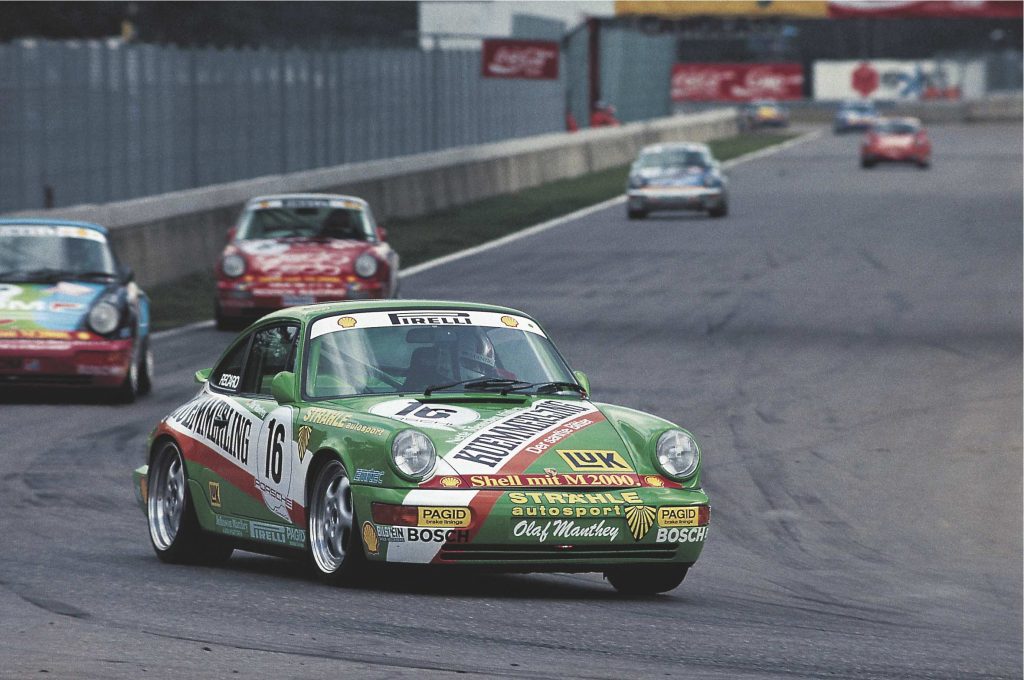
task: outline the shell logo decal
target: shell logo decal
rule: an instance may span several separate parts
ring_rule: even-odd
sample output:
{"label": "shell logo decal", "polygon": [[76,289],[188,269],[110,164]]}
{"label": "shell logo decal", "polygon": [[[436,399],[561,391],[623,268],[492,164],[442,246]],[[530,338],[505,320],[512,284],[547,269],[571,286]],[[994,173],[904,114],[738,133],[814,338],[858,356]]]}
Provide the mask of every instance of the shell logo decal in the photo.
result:
{"label": "shell logo decal", "polygon": [[337,321],[338,325],[343,328],[351,328],[355,326],[357,322],[355,318],[349,316],[340,317]]}
{"label": "shell logo decal", "polygon": [[374,526],[368,521],[363,523],[362,528],[362,537],[368,551],[372,554],[378,554],[379,542]]}
{"label": "shell logo decal", "polygon": [[659,477],[655,476],[646,476],[645,479],[646,483],[653,487],[663,487],[664,483]]}
{"label": "shell logo decal", "polygon": [[441,486],[449,488],[460,486],[462,482],[458,477],[443,477],[440,481]]}
{"label": "shell logo decal", "polygon": [[656,515],[656,510],[652,507],[640,505],[632,505],[625,508],[625,513],[628,525],[635,541],[641,540],[648,532],[654,523]]}
{"label": "shell logo decal", "polygon": [[508,315],[504,315],[500,317],[501,323],[509,327],[514,328],[519,325],[518,321],[514,318]]}

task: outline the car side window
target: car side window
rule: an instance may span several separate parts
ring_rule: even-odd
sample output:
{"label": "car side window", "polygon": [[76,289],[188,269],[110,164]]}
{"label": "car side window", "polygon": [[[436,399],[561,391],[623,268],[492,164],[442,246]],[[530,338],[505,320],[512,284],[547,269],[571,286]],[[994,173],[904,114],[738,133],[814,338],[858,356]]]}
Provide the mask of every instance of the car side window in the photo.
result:
{"label": "car side window", "polygon": [[241,382],[242,374],[249,343],[248,336],[235,345],[213,371],[210,380],[210,384],[217,389],[234,393],[238,392]]}
{"label": "car side window", "polygon": [[291,324],[268,327],[255,333],[241,382],[241,393],[252,394],[270,397],[272,380],[277,373],[284,371],[295,371],[295,354],[298,326]]}

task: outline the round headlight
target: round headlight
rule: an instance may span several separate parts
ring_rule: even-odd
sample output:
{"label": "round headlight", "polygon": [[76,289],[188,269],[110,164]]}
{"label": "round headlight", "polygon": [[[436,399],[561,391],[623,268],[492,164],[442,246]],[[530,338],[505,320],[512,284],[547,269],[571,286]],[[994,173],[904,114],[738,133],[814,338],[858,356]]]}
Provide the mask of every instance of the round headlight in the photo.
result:
{"label": "round headlight", "polygon": [[693,438],[688,434],[680,430],[668,430],[659,437],[656,448],[657,461],[659,466],[668,476],[681,479],[692,475],[697,469],[700,458],[699,448]]}
{"label": "round headlight", "polygon": [[364,252],[356,259],[354,267],[357,274],[361,277],[368,278],[376,274],[378,267],[378,260],[372,254]]}
{"label": "round headlight", "polygon": [[224,257],[221,264],[222,270],[226,276],[234,278],[242,275],[246,269],[246,264],[245,260],[241,255],[235,254],[231,254]]}
{"label": "round headlight", "polygon": [[407,477],[418,479],[422,479],[433,469],[436,459],[435,449],[430,439],[420,432],[413,430],[404,430],[395,437],[392,446],[392,460],[397,470]]}
{"label": "round headlight", "polygon": [[105,335],[114,331],[118,326],[120,314],[117,307],[107,302],[100,302],[91,309],[88,315],[88,325],[98,334]]}

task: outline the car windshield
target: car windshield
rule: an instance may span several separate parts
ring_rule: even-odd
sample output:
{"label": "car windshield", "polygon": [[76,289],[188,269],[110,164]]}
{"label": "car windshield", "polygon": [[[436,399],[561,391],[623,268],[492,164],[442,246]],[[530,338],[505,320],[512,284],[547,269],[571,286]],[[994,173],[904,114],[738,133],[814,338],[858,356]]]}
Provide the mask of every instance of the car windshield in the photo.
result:
{"label": "car windshield", "polygon": [[653,152],[646,152],[640,157],[639,164],[641,168],[697,167],[707,168],[707,160],[702,152],[695,150],[671,149]]}
{"label": "car windshield", "polygon": [[318,199],[285,200],[265,201],[250,207],[243,216],[237,234],[238,239],[259,239],[296,237],[303,238],[324,238],[369,241],[375,241],[375,226],[368,210],[361,204],[350,201]]}
{"label": "car windshield", "polygon": [[15,282],[45,281],[81,277],[115,276],[117,269],[105,237],[101,232],[83,227],[43,225],[0,225],[0,281]]}
{"label": "car windshield", "polygon": [[915,134],[919,129],[917,125],[911,123],[901,122],[884,122],[875,125],[873,129],[876,133],[886,135],[904,135]]}
{"label": "car windshield", "polygon": [[304,394],[313,399],[380,394],[450,390],[463,392],[522,387],[519,392],[552,391],[550,383],[577,383],[563,359],[538,326],[531,320],[521,316],[469,310],[437,309],[366,312],[321,318],[312,325],[305,367]]}

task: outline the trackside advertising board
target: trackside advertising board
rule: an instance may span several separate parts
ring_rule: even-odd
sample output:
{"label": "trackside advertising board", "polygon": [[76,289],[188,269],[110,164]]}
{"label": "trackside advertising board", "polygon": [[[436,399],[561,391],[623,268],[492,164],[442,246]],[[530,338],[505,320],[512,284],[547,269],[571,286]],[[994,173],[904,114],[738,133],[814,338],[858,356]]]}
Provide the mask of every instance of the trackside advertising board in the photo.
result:
{"label": "trackside advertising board", "polygon": [[983,61],[921,60],[867,60],[861,61],[850,60],[846,61],[816,61],[813,68],[814,98],[819,100],[866,99],[899,101],[977,99],[985,95],[986,68]]}
{"label": "trackside advertising board", "polygon": [[720,101],[743,102],[759,99],[793,100],[803,98],[804,73],[802,65],[797,63],[680,63],[673,66],[671,78],[671,97],[673,102],[702,101]]}
{"label": "trackside advertising board", "polygon": [[482,53],[482,76],[489,78],[554,80],[558,78],[560,52],[558,43],[553,41],[540,41],[493,39],[483,40]]}

